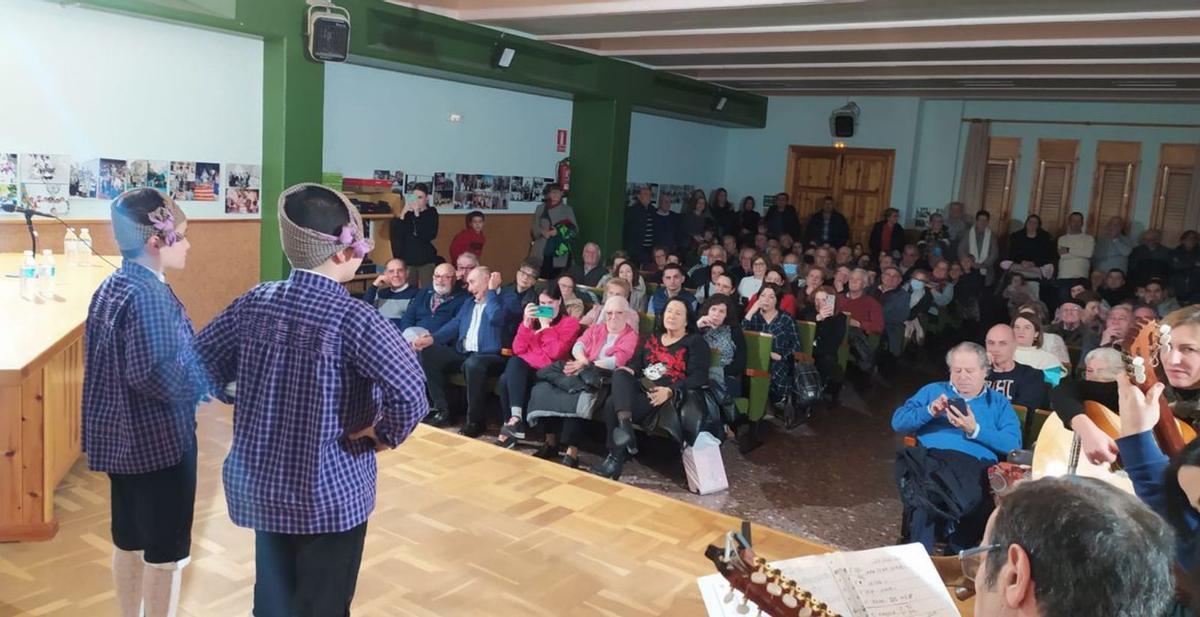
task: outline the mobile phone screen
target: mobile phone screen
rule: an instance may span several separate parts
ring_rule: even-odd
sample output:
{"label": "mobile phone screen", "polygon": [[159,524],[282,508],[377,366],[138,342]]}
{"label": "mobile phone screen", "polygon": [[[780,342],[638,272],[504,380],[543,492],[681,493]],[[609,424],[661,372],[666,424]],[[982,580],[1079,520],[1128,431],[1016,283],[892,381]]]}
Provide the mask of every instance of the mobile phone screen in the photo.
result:
{"label": "mobile phone screen", "polygon": [[554,312],[553,307],[547,306],[538,306],[536,310],[535,316],[538,318],[543,318],[548,319],[554,317]]}
{"label": "mobile phone screen", "polygon": [[960,413],[965,414],[967,410],[967,405],[966,400],[960,397],[950,398],[948,401],[949,406],[953,407]]}

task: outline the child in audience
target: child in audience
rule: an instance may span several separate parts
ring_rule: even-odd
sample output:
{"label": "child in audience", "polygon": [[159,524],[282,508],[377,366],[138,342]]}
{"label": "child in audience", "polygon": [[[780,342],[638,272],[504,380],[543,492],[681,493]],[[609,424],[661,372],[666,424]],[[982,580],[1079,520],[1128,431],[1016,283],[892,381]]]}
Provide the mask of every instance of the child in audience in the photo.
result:
{"label": "child in audience", "polygon": [[364,236],[360,215],[343,194],[318,184],[299,184],[288,189],[279,198],[278,215],[283,250],[293,269],[287,280],[262,283],[233,302],[197,337],[197,350],[217,384],[237,383],[232,443],[223,474],[228,510],[235,525],[255,529],[256,557],[254,615],[348,615],[362,556],[368,516],[375,506],[376,450],[399,446],[428,411],[424,375],[413,350],[395,327],[374,308],[351,297],[342,283],[352,279],[372,244]]}
{"label": "child in audience", "polygon": [[124,261],[121,267],[105,279],[92,298],[85,327],[85,367],[82,404],[82,450],[87,453],[89,469],[109,474],[111,489],[112,576],[121,617],[160,617],[176,614],[181,582],[181,570],[189,561],[196,483],[195,409],[209,388],[193,348],[193,327],[182,305],[164,279],[164,269],[184,269],[189,244],[185,237],[187,218],[171,198],[153,189],[143,188],[123,192],[111,205],[112,227]]}
{"label": "child in audience", "polygon": [[458,257],[464,253],[472,253],[482,262],[483,252],[486,241],[486,237],[483,232],[485,223],[485,216],[483,212],[476,210],[468,214],[465,220],[465,228],[453,238],[450,247],[450,263],[457,263]]}

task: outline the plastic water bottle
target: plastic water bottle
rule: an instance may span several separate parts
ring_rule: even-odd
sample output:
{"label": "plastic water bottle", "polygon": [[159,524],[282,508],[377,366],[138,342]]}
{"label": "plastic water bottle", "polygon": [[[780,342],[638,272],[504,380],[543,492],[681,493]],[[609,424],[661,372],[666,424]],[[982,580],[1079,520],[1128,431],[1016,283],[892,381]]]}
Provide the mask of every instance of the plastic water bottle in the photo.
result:
{"label": "plastic water bottle", "polygon": [[37,264],[32,250],[25,250],[23,256],[20,272],[20,294],[23,300],[33,300],[36,294],[36,290]]}
{"label": "plastic water bottle", "polygon": [[64,253],[65,265],[72,266],[78,265],[79,260],[78,255],[78,239],[76,229],[72,227],[68,229],[64,237]]}
{"label": "plastic water bottle", "polygon": [[88,228],[82,228],[79,237],[79,242],[77,246],[77,256],[79,265],[87,266],[91,264],[92,240]]}
{"label": "plastic water bottle", "polygon": [[40,292],[43,297],[49,299],[55,297],[56,273],[56,265],[53,253],[51,249],[44,249],[42,254],[37,273]]}

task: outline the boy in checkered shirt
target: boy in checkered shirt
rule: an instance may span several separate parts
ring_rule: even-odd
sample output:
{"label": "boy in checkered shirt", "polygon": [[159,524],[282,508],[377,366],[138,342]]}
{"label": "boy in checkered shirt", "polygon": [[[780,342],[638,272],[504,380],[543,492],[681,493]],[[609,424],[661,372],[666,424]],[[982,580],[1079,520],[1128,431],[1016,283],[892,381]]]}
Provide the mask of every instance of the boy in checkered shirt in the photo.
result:
{"label": "boy in checkered shirt", "polygon": [[361,216],[344,195],[317,184],[298,184],[279,197],[278,216],[283,249],[293,269],[286,280],[261,284],[236,300],[197,336],[196,348],[216,384],[237,383],[232,446],[222,469],[227,503],[233,523],[256,530],[255,617],[310,615],[348,615],[356,584],[369,515],[375,504],[377,449],[394,448],[406,438],[428,411],[424,375],[411,345],[405,342],[399,330],[373,307],[351,297],[341,283],[352,279],[372,243],[363,237]]}

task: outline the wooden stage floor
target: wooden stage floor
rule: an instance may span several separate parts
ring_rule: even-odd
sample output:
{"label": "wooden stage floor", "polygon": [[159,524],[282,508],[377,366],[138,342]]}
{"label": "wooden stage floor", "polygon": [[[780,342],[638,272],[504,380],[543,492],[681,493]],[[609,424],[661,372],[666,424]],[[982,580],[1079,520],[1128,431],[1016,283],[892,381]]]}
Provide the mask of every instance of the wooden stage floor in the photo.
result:
{"label": "wooden stage floor", "polygon": [[[694,579],[713,570],[702,554],[705,546],[740,523],[735,518],[478,441],[423,426],[399,449],[380,455],[378,505],[371,519],[353,612],[355,616],[588,615],[703,615],[705,611]],[[0,617],[32,615],[105,617],[117,614],[111,584],[107,477],[88,471],[81,459],[57,490],[56,507],[61,526],[57,537],[50,542],[0,545]],[[249,616],[254,570],[253,533],[229,522],[220,481],[220,466],[230,442],[231,424],[228,407],[204,405],[199,414],[199,482],[191,564],[185,570],[181,614],[200,617]],[[826,550],[819,545],[763,527],[755,527],[755,543],[761,555],[782,559]]]}

